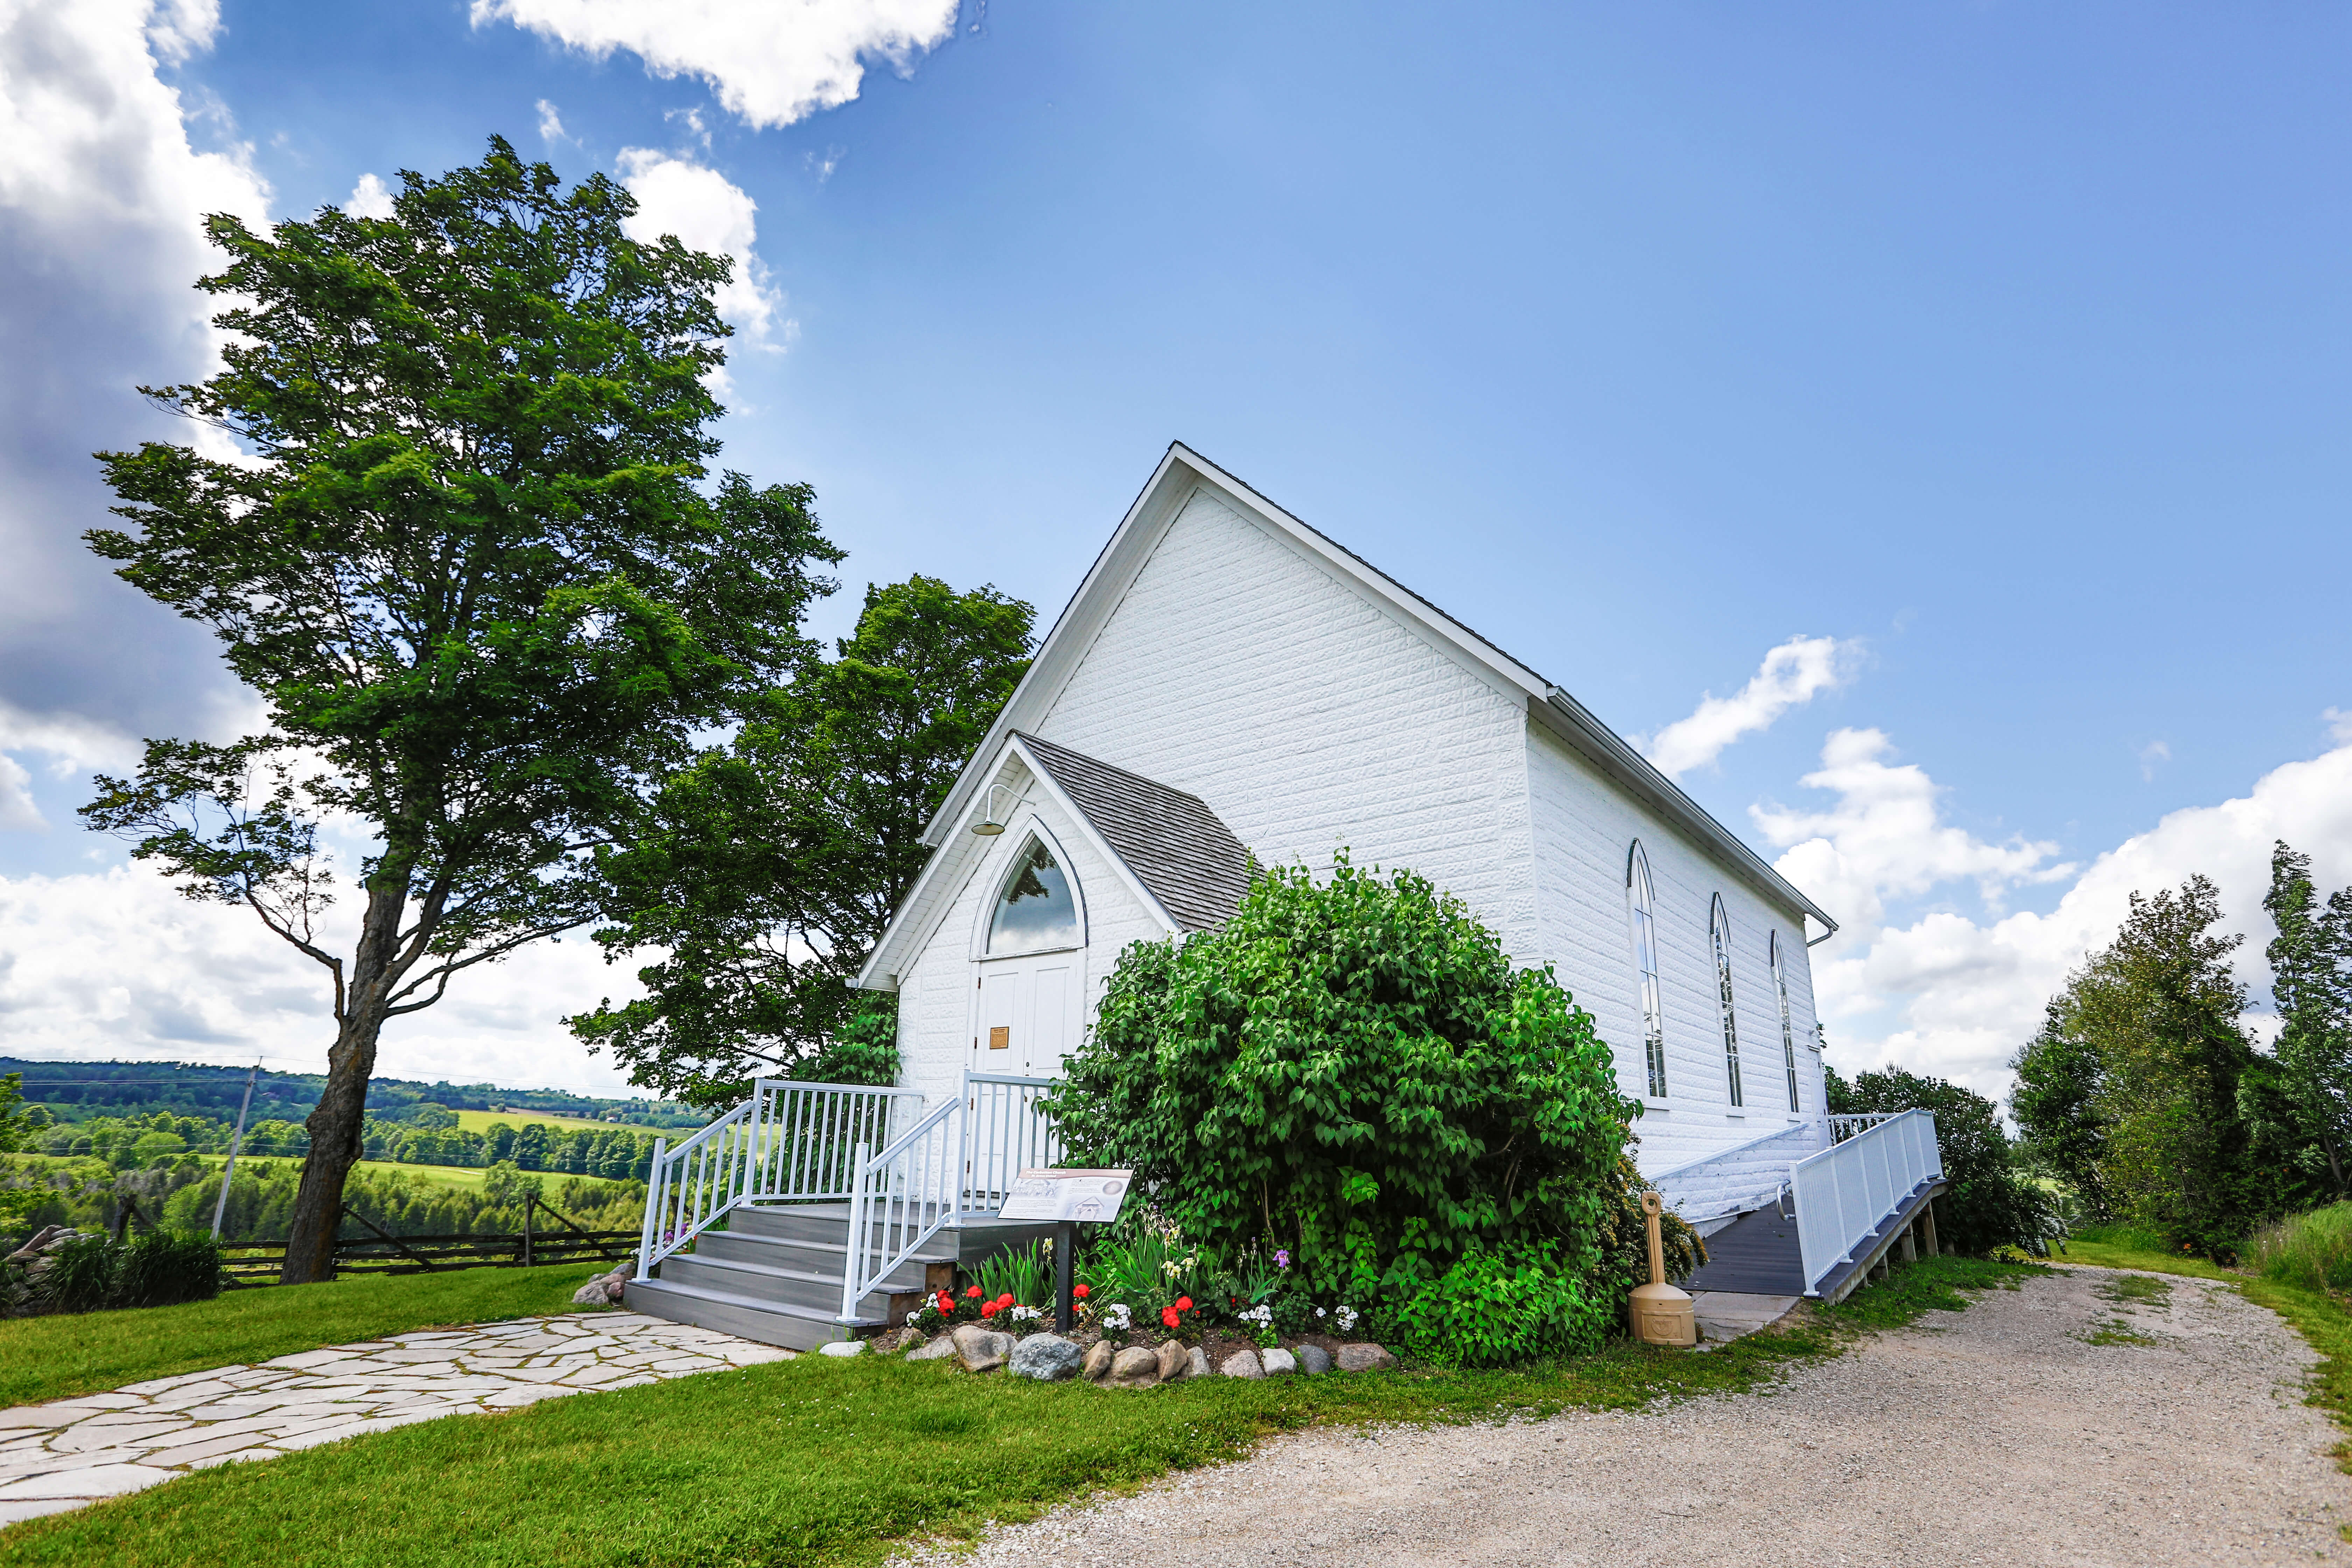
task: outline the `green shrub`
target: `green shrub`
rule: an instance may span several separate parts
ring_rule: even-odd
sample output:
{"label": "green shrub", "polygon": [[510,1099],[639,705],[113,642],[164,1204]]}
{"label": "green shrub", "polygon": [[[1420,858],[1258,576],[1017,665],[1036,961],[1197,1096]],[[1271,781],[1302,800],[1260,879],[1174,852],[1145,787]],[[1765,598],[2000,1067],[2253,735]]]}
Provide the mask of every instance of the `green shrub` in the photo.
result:
{"label": "green shrub", "polygon": [[1090,1035],[1052,1099],[1074,1162],[1133,1167],[1150,1197],[1192,1244],[1229,1267],[1255,1250],[1290,1252],[1299,1288],[1318,1300],[1370,1303],[1383,1288],[1444,1280],[1454,1264],[1476,1253],[1577,1279],[1598,1267],[1615,1198],[1613,1174],[1635,1107],[1618,1094],[1611,1052],[1548,969],[1517,970],[1463,904],[1407,870],[1384,879],[1341,858],[1326,883],[1298,867],[1263,872],[1225,926],[1179,941],[1135,944],[1121,955]]}
{"label": "green shrub", "polygon": [[68,1242],[50,1256],[49,1265],[39,1279],[38,1294],[42,1305],[52,1310],[68,1312],[94,1310],[107,1306],[113,1297],[121,1247],[106,1236],[83,1236]]}
{"label": "green shrub", "polygon": [[1495,1367],[1553,1353],[1584,1353],[1596,1350],[1614,1324],[1617,1292],[1569,1268],[1554,1246],[1538,1244],[1493,1252],[1474,1248],[1436,1277],[1393,1287],[1376,1310],[1374,1321],[1389,1338],[1416,1355],[1445,1365]]}
{"label": "green shrub", "polygon": [[2285,1219],[2257,1233],[2251,1248],[2252,1266],[2265,1279],[2310,1290],[2352,1289],[2352,1203],[2340,1203]]}
{"label": "green shrub", "polygon": [[134,1308],[162,1306],[211,1299],[220,1292],[221,1248],[209,1235],[180,1234],[160,1229],[140,1234],[122,1244],[110,1305]]}

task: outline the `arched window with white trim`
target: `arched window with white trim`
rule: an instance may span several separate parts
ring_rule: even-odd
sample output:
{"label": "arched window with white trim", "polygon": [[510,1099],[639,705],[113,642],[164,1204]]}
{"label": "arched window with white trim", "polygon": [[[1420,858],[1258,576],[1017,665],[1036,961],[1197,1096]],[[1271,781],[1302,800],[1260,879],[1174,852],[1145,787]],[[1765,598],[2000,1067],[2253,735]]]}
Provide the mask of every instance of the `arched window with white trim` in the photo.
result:
{"label": "arched window with white trim", "polygon": [[1068,879],[1043,838],[1033,834],[1004,877],[991,919],[986,945],[987,956],[997,957],[1066,949],[1082,945],[1078,911]]}
{"label": "arched window with white trim", "polygon": [[1642,845],[1635,839],[1630,849],[1627,881],[1632,929],[1638,971],[1649,1099],[1664,1100],[1668,1094],[1666,1075],[1656,925],[1650,872]]}
{"label": "arched window with white trim", "polygon": [[1717,975],[1730,1105],[1738,1109],[1744,1105],[1736,1023],[1731,959],[1731,938],[1727,910],[1718,893],[1712,900],[1710,925]]}
{"label": "arched window with white trim", "polygon": [[1790,1111],[1793,1114],[1801,1111],[1799,1068],[1794,1040],[1791,1010],[1786,978],[1782,948],[1778,931],[1771,932],[1769,951],[1771,971],[1776,989],[1784,1051]]}

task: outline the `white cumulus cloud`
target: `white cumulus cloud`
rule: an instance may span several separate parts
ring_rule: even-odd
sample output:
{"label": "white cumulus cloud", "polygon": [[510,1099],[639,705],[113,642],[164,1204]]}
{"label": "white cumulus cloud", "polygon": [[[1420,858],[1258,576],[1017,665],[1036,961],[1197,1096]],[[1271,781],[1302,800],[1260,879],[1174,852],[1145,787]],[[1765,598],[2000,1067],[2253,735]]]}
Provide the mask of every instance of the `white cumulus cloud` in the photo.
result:
{"label": "white cumulus cloud", "polygon": [[694,77],[706,82],[722,105],[754,129],[785,126],[856,99],[868,61],[878,61],[904,74],[923,53],[949,39],[959,12],[959,0],[474,0],[470,15],[475,27],[505,21],[601,59],[620,49],[632,53],[657,78]]}
{"label": "white cumulus cloud", "polygon": [[714,169],[668,153],[646,148],[624,148],[616,162],[623,183],[638,200],[639,211],[624,226],[631,237],[644,243],[671,234],[689,249],[726,256],[734,263],[732,277],[715,300],[720,314],[754,345],[777,348],[792,327],[781,315],[784,301],[755,251],[757,206],[751,197]]}
{"label": "white cumulus cloud", "polygon": [[[126,867],[92,874],[0,879],[0,1017],[5,1017],[8,1054],[37,1059],[135,1059],[245,1062],[262,1055],[273,1068],[321,1072],[333,1034],[329,982],[324,970],[272,936],[243,908],[188,901],[146,867]],[[605,966],[593,943],[580,939],[531,945],[507,961],[459,975],[443,1003],[385,1026],[377,1070],[383,1076],[569,1088],[601,1094],[634,1094],[608,1058],[591,1057],[561,1025],[562,1016],[636,994],[633,966]],[[350,931],[336,929],[347,953]]]}
{"label": "white cumulus cloud", "polygon": [[351,195],[342,205],[344,211],[353,217],[368,219],[387,219],[394,216],[393,194],[384,181],[375,174],[371,172],[362,174]]}
{"label": "white cumulus cloud", "polygon": [[1859,645],[1830,637],[1797,636],[1768,651],[1757,673],[1739,691],[1727,698],[1706,694],[1693,713],[1661,729],[1643,747],[1651,761],[1671,778],[1714,763],[1723,751],[1743,736],[1768,729],[1780,715],[1849,679]]}
{"label": "white cumulus cloud", "polygon": [[568,139],[556,107],[550,100],[541,99],[536,103],[539,133],[544,141],[551,142]]}
{"label": "white cumulus cloud", "polygon": [[[1991,844],[1939,819],[1933,782],[1918,768],[1886,763],[1887,740],[1874,731],[1843,731],[1831,737],[1822,769],[1805,782],[1837,793],[1837,804],[1816,814],[1756,807],[1757,824],[1783,852],[1776,867],[1848,924],[1814,953],[1815,987],[1836,1062],[1844,1072],[1890,1062],[1955,1079],[1998,1100],[2010,1089],[2006,1060],[2038,1027],[2045,1002],[2085,958],[2112,941],[2135,890],[2151,894],[2202,872],[2221,887],[2225,929],[2245,935],[2237,967],[2259,1002],[2268,983],[2263,949],[2273,931],[2261,908],[2273,841],[2282,838],[2313,855],[2315,877],[2328,889],[2352,883],[2352,743],[2271,770],[2239,798],[2176,811],[2083,867],[2050,863],[2056,846],[2018,838]],[[1889,921],[1884,906],[1891,900],[1920,897],[1954,883],[1972,884],[1986,906],[1976,914],[1940,906]],[[2072,880],[2053,910],[2001,912],[2000,893],[2026,882]]]}

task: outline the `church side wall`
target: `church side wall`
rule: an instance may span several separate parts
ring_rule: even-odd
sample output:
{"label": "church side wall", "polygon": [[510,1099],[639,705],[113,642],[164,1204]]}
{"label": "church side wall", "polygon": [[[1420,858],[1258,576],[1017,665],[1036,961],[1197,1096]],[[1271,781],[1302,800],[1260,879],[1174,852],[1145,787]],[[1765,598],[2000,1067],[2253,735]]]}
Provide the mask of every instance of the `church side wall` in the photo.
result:
{"label": "church side wall", "polygon": [[1408,867],[1460,897],[1516,951],[1535,939],[1532,854],[1527,808],[1523,703],[1290,545],[1202,491],[1170,529],[1038,728],[1045,738],[1200,796],[1262,861],[1328,868],[1343,845],[1360,866]]}
{"label": "church side wall", "polygon": [[970,1055],[976,970],[972,960],[979,925],[1012,861],[1026,842],[1025,823],[1032,809],[1058,846],[1083,900],[1087,923],[1085,1015],[1089,1021],[1119,952],[1130,942],[1163,934],[1157,919],[1129,892],[1119,874],[1087,834],[1016,763],[1013,783],[1024,808],[1011,814],[1008,832],[986,841],[986,848],[964,863],[963,879],[947,911],[908,970],[900,975],[898,1025],[899,1085],[926,1094],[926,1111],[955,1095]]}
{"label": "church side wall", "polygon": [[[1654,1174],[1799,1123],[1820,1123],[1820,1147],[1827,1142],[1821,1058],[1813,1049],[1813,999],[1801,916],[1770,905],[1549,733],[1530,727],[1528,742],[1539,934],[1527,957],[1549,963],[1612,1048],[1622,1091],[1645,1100],[1646,1076],[1639,981],[1625,887],[1630,844],[1640,838],[1651,868],[1658,934],[1668,1099],[1649,1104],[1639,1124],[1638,1163]],[[1745,1106],[1732,1108],[1717,1005],[1709,921],[1712,897],[1720,893],[1730,921],[1735,1005]],[[1790,1115],[1777,995],[1769,966],[1769,940],[1776,928],[1780,934],[1800,1076],[1800,1114]]]}

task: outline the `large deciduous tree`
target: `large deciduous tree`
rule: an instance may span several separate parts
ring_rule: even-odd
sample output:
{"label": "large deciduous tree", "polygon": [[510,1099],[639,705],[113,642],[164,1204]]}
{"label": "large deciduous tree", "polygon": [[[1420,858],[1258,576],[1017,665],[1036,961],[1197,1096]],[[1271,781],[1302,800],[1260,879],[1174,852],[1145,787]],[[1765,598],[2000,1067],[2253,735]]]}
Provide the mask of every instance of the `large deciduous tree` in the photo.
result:
{"label": "large deciduous tree", "polygon": [[[154,740],[135,778],[101,778],[87,820],[128,837],[193,897],[240,904],[331,973],[335,1034],[292,1221],[284,1279],[327,1278],[380,1033],[388,1020],[439,1001],[456,974],[594,918],[591,855],[630,832],[658,781],[691,757],[694,734],[731,720],[807,656],[799,621],[839,553],[818,532],[806,488],[708,476],[724,328],[712,305],[726,260],[625,237],[634,199],[601,175],[570,188],[497,139],[482,163],[430,180],[407,173],[389,218],[359,218],[331,208],[258,236],[227,216],[207,224],[228,265],[199,286],[225,300],[226,368],[209,380],[149,395],[233,438],[240,452],[155,443],[100,456],[131,527],[88,535],[128,582],[216,633],[231,669],[261,698],[268,726],[232,745]],[[338,947],[321,923],[333,887],[320,837],[348,828],[362,839],[356,937]]]}
{"label": "large deciduous tree", "polygon": [[664,956],[639,971],[646,995],[572,1018],[577,1035],[629,1065],[635,1082],[705,1104],[740,1097],[749,1078],[764,1071],[860,1082],[887,1082],[896,1076],[894,1015],[887,996],[858,994],[848,984],[930,853],[920,834],[1028,666],[1034,609],[987,586],[961,594],[933,578],[870,588],[854,635],[838,642],[835,658],[809,658],[726,746],[710,749],[662,789],[651,823],[632,845],[599,857],[614,922],[596,934],[614,957],[652,947]]}

